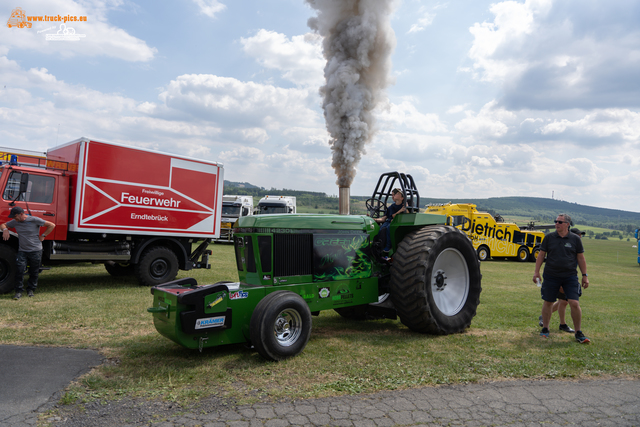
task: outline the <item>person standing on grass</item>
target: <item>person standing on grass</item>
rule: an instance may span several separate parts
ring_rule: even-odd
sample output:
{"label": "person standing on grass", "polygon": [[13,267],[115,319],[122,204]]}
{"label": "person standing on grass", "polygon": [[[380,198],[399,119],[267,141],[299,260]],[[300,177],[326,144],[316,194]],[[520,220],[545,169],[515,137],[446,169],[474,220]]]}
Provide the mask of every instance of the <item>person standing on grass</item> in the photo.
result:
{"label": "person standing on grass", "polygon": [[[543,327],[539,335],[545,338],[549,337],[549,324],[553,307],[560,288],[562,287],[567,298],[575,330],[575,338],[580,343],[589,343],[590,341],[583,333],[581,329],[581,309],[579,304],[580,286],[586,289],[589,285],[586,261],[584,255],[584,249],[580,237],[569,231],[571,220],[570,216],[566,214],[560,214],[555,221],[555,227],[556,231],[549,234],[542,241],[540,253],[536,260],[533,282],[541,279],[540,268],[546,257],[541,293],[543,301],[542,312]],[[576,267],[580,268],[582,275],[581,284],[578,280]]]}
{"label": "person standing on grass", "polygon": [[[575,333],[575,330],[568,326],[565,319],[566,308],[568,305],[568,301],[562,287],[560,287],[557,297],[558,301],[555,302],[552,307],[552,314],[557,310],[560,320],[559,330],[570,333]],[[581,232],[578,228],[571,228],[570,231],[580,237],[584,236],[585,232]],[[539,326],[543,328],[542,314],[539,317]],[[583,295],[582,294],[581,289],[579,289],[579,296]]]}
{"label": "person standing on grass", "polygon": [[[29,279],[27,285],[27,293],[29,297],[33,296],[36,289],[41,264],[42,252],[42,242],[47,235],[51,233],[55,226],[54,224],[41,218],[31,216],[27,215],[21,207],[16,206],[11,209],[9,217],[12,220],[0,225],[4,241],[10,238],[9,228],[15,228],[18,235],[19,243],[19,248],[16,259],[17,269],[14,300],[21,299],[24,288],[23,282],[24,272],[29,264]],[[43,234],[39,234],[40,227],[47,226]]]}

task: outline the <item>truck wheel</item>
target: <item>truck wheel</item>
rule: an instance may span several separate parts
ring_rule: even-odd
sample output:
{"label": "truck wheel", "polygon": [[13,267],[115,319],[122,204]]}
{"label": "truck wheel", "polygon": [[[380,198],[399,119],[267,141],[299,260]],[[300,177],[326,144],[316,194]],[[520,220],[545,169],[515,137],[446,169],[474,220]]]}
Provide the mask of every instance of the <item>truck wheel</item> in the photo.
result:
{"label": "truck wheel", "polygon": [[478,259],[481,261],[485,261],[489,259],[490,255],[490,251],[488,247],[486,246],[480,246],[477,251]]}
{"label": "truck wheel", "polygon": [[104,263],[106,271],[112,276],[117,277],[129,276],[134,274],[134,265],[127,263],[120,263],[112,261],[109,261]]}
{"label": "truck wheel", "polygon": [[296,355],[303,351],[310,337],[312,321],[310,311],[306,302],[297,294],[287,291],[277,291],[269,294],[258,303],[251,317],[250,326],[250,336],[252,344],[261,356],[268,360],[279,361]]}
{"label": "truck wheel", "polygon": [[2,244],[0,247],[0,294],[8,293],[15,288],[15,282],[17,270],[16,262],[17,252],[9,246]]}
{"label": "truck wheel", "polygon": [[398,246],[398,250],[394,255],[391,270],[390,295],[402,323],[414,331],[425,333],[444,334],[462,332],[469,326],[478,306],[481,289],[481,281],[480,264],[471,242],[466,235],[454,227],[446,226],[428,226],[407,235]]}
{"label": "truck wheel", "polygon": [[138,279],[141,286],[154,286],[174,280],[177,274],[179,268],[177,256],[169,248],[161,246],[157,246],[146,249],[141,256],[139,263],[134,266],[135,274]]}
{"label": "truck wheel", "polygon": [[531,262],[535,262],[540,252],[540,248],[539,247],[535,247],[532,251],[529,259]]}
{"label": "truck wheel", "polygon": [[518,249],[517,257],[519,262],[527,262],[529,259],[530,255],[529,251],[526,247],[522,246]]}

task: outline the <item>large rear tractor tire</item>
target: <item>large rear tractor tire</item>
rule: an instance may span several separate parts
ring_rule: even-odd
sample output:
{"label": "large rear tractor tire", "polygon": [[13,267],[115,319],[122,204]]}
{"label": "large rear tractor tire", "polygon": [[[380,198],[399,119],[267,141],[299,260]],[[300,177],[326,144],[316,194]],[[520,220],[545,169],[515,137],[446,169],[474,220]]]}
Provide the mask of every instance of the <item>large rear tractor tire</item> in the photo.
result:
{"label": "large rear tractor tire", "polygon": [[15,283],[17,271],[16,261],[17,253],[12,247],[2,244],[0,247],[0,294],[4,294],[12,291],[15,287]]}
{"label": "large rear tractor tire", "polygon": [[141,286],[156,286],[171,281],[175,279],[179,268],[178,258],[173,251],[166,247],[160,246],[155,246],[145,250],[142,254],[139,261],[134,268],[136,276]]}
{"label": "large rear tractor tire", "polygon": [[278,361],[295,356],[304,350],[310,337],[312,324],[311,313],[306,302],[298,295],[289,291],[277,291],[269,294],[258,303],[251,317],[250,324],[250,334],[251,342],[260,355],[268,360]]}
{"label": "large rear tractor tire", "polygon": [[481,291],[481,281],[480,264],[472,244],[466,235],[456,228],[448,226],[428,226],[409,234],[403,239],[394,255],[391,270],[390,292],[392,300],[402,323],[414,331],[441,335],[462,332],[469,326],[476,313]]}
{"label": "large rear tractor tire", "polygon": [[112,276],[115,277],[132,276],[135,272],[135,268],[133,264],[125,263],[121,263],[113,261],[108,261],[104,263],[106,271]]}

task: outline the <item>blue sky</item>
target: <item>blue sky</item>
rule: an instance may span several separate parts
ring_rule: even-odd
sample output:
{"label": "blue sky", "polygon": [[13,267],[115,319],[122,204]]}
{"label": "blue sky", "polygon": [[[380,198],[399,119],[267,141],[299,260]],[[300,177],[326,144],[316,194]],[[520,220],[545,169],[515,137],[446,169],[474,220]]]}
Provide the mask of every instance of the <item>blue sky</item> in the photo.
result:
{"label": "blue sky", "polygon": [[[318,87],[324,84],[321,37],[310,29],[306,21],[317,14],[302,0],[186,0],[182,1],[72,0],[23,1],[1,0],[0,11],[0,145],[41,151],[83,136],[223,162],[226,179],[270,187],[338,193]],[[640,212],[640,3],[617,0],[607,2],[586,0],[476,1],[439,2],[419,0],[397,0],[389,20],[396,39],[391,72],[393,81],[375,112],[377,131],[360,162],[352,188],[353,195],[370,195],[380,173],[395,170],[412,174],[423,197],[478,198],[509,196],[551,197],[581,204]],[[86,15],[87,21],[67,24],[84,37],[77,41],[45,39],[59,30],[58,22],[37,22],[30,28],[8,28],[5,24],[17,6],[30,15]]]}

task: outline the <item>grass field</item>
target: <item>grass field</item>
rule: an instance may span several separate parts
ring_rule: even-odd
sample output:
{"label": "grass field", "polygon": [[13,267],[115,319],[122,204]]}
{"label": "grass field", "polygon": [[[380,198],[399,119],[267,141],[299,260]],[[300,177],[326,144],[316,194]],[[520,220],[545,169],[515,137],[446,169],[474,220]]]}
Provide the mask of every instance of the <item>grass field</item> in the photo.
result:
{"label": "grass field", "polygon": [[[13,301],[10,294],[0,296],[0,342],[7,344],[92,348],[101,352],[108,361],[70,387],[62,399],[63,403],[96,399],[105,400],[128,396],[184,401],[211,395],[232,397],[245,404],[260,399],[301,398],[380,391],[429,385],[518,378],[583,378],[603,376],[640,376],[640,274],[634,242],[584,240],[591,284],[582,296],[583,330],[592,341],[589,346],[575,343],[573,335],[559,332],[557,314],[552,319],[551,337],[547,340],[540,339],[537,321],[541,306],[539,290],[532,282],[533,264],[496,260],[482,263],[483,289],[476,319],[465,333],[447,336],[429,336],[411,332],[397,320],[347,321],[330,310],[314,318],[311,338],[304,352],[297,357],[279,363],[267,362],[242,345],[205,349],[202,353],[182,348],[156,333],[146,309],[153,303],[149,289],[138,287],[133,278],[111,278],[101,265],[89,264],[53,269],[42,274],[36,297]],[[180,277],[193,276],[202,284],[237,278],[231,245],[213,245],[213,269],[179,273]]]}

